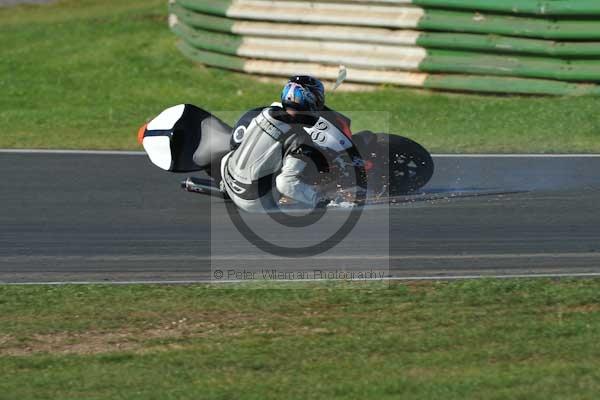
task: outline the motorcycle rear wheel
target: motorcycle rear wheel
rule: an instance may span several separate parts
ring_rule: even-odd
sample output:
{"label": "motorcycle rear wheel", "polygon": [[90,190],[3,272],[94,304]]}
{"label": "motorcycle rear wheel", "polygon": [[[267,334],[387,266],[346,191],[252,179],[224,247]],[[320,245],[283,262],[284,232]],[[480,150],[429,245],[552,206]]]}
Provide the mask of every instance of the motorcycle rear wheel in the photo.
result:
{"label": "motorcycle rear wheel", "polygon": [[361,139],[356,141],[362,156],[367,163],[371,162],[373,167],[369,170],[368,176],[369,186],[383,195],[396,196],[415,192],[427,184],[434,174],[434,163],[430,154],[424,147],[412,140],[401,136],[366,131],[355,135]]}
{"label": "motorcycle rear wheel", "polygon": [[434,163],[432,158],[428,151],[419,144],[405,137],[390,135],[388,152],[389,156],[388,168],[389,174],[389,192],[390,196],[400,195],[413,192],[418,190],[427,184],[432,177],[434,172]]}

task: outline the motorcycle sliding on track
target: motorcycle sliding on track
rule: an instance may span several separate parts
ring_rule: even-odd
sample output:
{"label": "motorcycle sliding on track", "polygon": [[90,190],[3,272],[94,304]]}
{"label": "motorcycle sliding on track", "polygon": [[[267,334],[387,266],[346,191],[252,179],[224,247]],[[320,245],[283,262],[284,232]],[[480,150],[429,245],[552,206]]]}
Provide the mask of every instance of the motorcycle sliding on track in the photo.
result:
{"label": "motorcycle sliding on track", "polygon": [[[335,202],[362,206],[371,202],[382,203],[399,196],[414,193],[429,182],[434,172],[434,163],[428,151],[416,142],[397,135],[364,131],[353,134],[350,129],[350,119],[336,111],[325,109],[315,125],[303,128],[311,138],[315,148],[319,150],[325,160],[318,168],[313,184],[331,191],[327,205],[335,206]],[[233,128],[207,111],[190,104],[182,104],[167,109],[140,129],[137,137],[153,164],[164,170],[176,173],[191,172],[205,172],[205,178],[191,177],[182,182],[182,187],[185,191],[228,199],[221,185],[221,160],[242,142],[247,128],[251,121],[260,114],[263,107],[252,110],[243,115]],[[355,196],[358,190],[363,196]]]}

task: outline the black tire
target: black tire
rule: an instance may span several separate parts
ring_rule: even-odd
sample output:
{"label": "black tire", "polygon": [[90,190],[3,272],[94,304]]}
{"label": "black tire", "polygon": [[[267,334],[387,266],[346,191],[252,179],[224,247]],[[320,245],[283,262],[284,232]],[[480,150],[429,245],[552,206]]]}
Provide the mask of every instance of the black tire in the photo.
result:
{"label": "black tire", "polygon": [[428,151],[419,144],[407,138],[395,135],[380,133],[362,132],[356,135],[361,140],[356,140],[360,151],[365,160],[373,162],[373,167],[369,173],[369,185],[378,191],[385,192],[390,196],[394,196],[411,193],[418,190],[427,184],[434,174],[434,162]]}
{"label": "black tire", "polygon": [[405,137],[389,135],[389,174],[390,187],[389,191],[391,196],[409,193],[418,190],[427,184],[433,176],[435,167],[433,160],[429,152],[419,144]]}

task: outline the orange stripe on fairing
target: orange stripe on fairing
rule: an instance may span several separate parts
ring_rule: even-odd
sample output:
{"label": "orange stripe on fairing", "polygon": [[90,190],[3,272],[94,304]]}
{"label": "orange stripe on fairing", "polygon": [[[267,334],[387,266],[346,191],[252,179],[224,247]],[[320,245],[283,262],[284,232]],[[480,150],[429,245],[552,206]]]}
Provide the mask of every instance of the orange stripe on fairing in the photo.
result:
{"label": "orange stripe on fairing", "polygon": [[139,128],[137,136],[137,140],[139,144],[142,144],[146,130],[148,124],[144,124],[143,126]]}
{"label": "orange stripe on fairing", "polygon": [[341,116],[336,116],[336,120],[340,126],[343,133],[350,139],[352,138],[352,132],[349,125],[344,118],[340,117]]}

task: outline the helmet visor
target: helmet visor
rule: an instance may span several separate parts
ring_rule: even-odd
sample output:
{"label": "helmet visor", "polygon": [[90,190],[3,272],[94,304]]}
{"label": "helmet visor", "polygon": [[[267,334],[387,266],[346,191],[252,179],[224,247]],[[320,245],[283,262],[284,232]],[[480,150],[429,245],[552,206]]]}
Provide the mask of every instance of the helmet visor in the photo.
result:
{"label": "helmet visor", "polygon": [[312,111],[316,109],[316,100],[313,94],[298,83],[290,82],[284,87],[281,98],[284,108],[290,107],[302,111]]}

